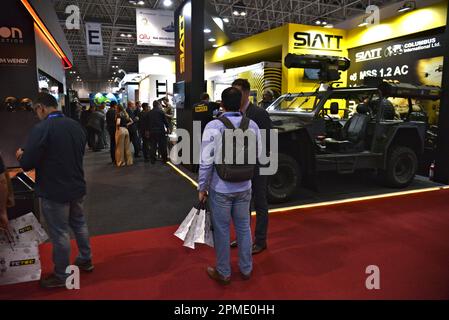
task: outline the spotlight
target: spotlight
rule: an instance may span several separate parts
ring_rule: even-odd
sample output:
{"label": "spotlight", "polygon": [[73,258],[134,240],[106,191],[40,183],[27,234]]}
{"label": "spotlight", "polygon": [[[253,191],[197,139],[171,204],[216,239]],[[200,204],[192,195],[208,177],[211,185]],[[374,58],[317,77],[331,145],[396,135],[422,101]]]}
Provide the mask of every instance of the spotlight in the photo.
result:
{"label": "spotlight", "polygon": [[224,21],[222,22],[229,23],[229,19],[227,18],[223,18],[222,20]]}
{"label": "spotlight", "polygon": [[414,1],[405,1],[403,5],[397,11],[401,13],[413,10],[416,8],[416,2]]}
{"label": "spotlight", "polygon": [[210,42],[214,42],[217,40],[214,38],[209,38],[208,41]]}
{"label": "spotlight", "polygon": [[211,30],[209,28],[205,28],[204,31],[204,33],[211,33]]}
{"label": "spotlight", "polygon": [[137,3],[137,1],[133,0],[131,0],[127,1],[131,4],[136,5]]}
{"label": "spotlight", "polygon": [[166,7],[168,7],[172,5],[172,0],[164,0],[163,5]]}
{"label": "spotlight", "polygon": [[238,1],[233,7],[233,15],[238,16],[246,16],[247,12],[246,11],[246,5],[242,2],[244,1]]}
{"label": "spotlight", "polygon": [[155,56],[159,56],[160,54],[156,52],[152,54]]}
{"label": "spotlight", "polygon": [[131,34],[127,34],[127,37],[130,38],[133,36]]}
{"label": "spotlight", "polygon": [[140,2],[139,0],[137,4],[139,5],[143,5],[146,3],[142,0]]}
{"label": "spotlight", "polygon": [[316,20],[315,23],[317,25],[321,25],[321,21],[320,20]]}

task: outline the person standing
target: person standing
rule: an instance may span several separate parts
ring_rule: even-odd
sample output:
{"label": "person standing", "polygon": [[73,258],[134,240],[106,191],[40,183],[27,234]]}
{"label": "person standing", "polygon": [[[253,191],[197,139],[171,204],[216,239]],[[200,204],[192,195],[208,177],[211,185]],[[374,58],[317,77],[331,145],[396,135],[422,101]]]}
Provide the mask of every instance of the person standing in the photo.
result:
{"label": "person standing", "polygon": [[273,103],[274,99],[274,95],[272,90],[268,89],[263,92],[263,97],[261,101],[259,102],[258,106],[264,109],[266,109]]}
{"label": "person standing", "polygon": [[133,101],[129,101],[128,103],[128,107],[126,111],[132,121],[132,122],[128,127],[131,143],[133,144],[134,150],[134,155],[136,158],[140,157],[140,138],[138,132],[138,123],[140,119],[139,118],[139,112],[134,102]]}
{"label": "person standing", "polygon": [[[260,168],[256,166],[255,174],[252,180],[252,199],[256,213],[256,219],[255,238],[252,250],[253,254],[257,254],[263,251],[267,248],[268,212],[267,192],[268,184],[268,177],[264,175],[260,175]],[[232,84],[232,86],[242,91],[242,102],[240,111],[247,117],[255,122],[259,128],[267,132],[266,146],[262,145],[262,151],[268,156],[270,151],[269,148],[269,130],[272,129],[272,124],[268,112],[264,109],[256,106],[249,101],[250,91],[250,85],[247,79],[236,79]],[[233,241],[230,247],[237,247],[237,241]]]}
{"label": "person standing", "polygon": [[149,111],[149,104],[145,102],[143,103],[142,104],[142,112],[140,113],[139,130],[139,134],[142,138],[143,143],[142,148],[145,163],[150,161],[150,150],[149,146],[150,142],[145,133],[145,120],[144,120],[146,115]]}
{"label": "person standing", "polygon": [[107,111],[106,116],[106,123],[107,129],[110,139],[110,154],[112,163],[115,163],[115,155],[116,143],[115,139],[116,127],[116,116],[117,102],[115,101],[111,101],[109,110]]}
{"label": "person standing", "polygon": [[[242,278],[246,280],[250,278],[252,271],[252,244],[249,213],[251,197],[251,179],[238,182],[231,182],[223,180],[219,175],[215,167],[215,159],[217,147],[222,147],[221,142],[213,148],[216,141],[220,141],[226,127],[224,121],[231,122],[232,126],[239,128],[244,118],[239,111],[243,94],[237,89],[232,87],[222,91],[222,106],[225,111],[221,117],[212,121],[207,124],[202,138],[201,148],[202,152],[199,173],[199,201],[204,203],[208,197],[214,233],[214,244],[216,255],[216,267],[207,267],[207,273],[210,278],[222,284],[229,284],[231,277],[230,254],[230,223],[232,218],[239,243],[239,267]],[[259,129],[254,121],[248,119],[249,123],[247,129],[253,131],[256,137],[260,136]],[[209,158],[213,156],[213,161]]]}
{"label": "person standing", "polygon": [[115,158],[117,167],[128,166],[133,165],[133,159],[131,150],[130,145],[130,135],[127,127],[133,123],[129,116],[122,105],[118,105],[116,117],[116,132],[115,136],[116,142],[116,149]]}
{"label": "person standing", "polygon": [[91,148],[95,152],[102,150],[104,147],[104,136],[105,116],[104,112],[96,107],[93,107],[93,111],[90,116],[87,126],[88,132],[88,140],[89,138]]}
{"label": "person standing", "polygon": [[146,113],[144,121],[145,123],[144,127],[145,131],[145,135],[150,142],[150,160],[153,165],[156,161],[156,150],[157,150],[162,159],[164,163],[168,161],[167,150],[167,140],[166,133],[171,131],[171,127],[162,109],[161,104],[156,99],[153,103],[153,109],[147,113]]}
{"label": "person standing", "polygon": [[34,102],[34,109],[41,122],[34,126],[30,134],[25,149],[17,149],[16,156],[24,171],[36,169],[36,181],[35,190],[36,194],[41,200],[42,212],[48,227],[50,238],[53,245],[53,253],[54,273],[47,278],[41,279],[40,284],[44,288],[65,287],[66,269],[70,264],[70,237],[69,228],[73,231],[79,251],[79,255],[73,264],[77,266],[84,271],[91,271],[95,268],[92,263],[92,257],[88,229],[85,219],[83,204],[86,193],[86,185],[84,177],[83,163],[86,141],[86,137],[79,123],[67,117],[61,112],[57,110],[57,101],[52,95],[45,93],[40,93]]}

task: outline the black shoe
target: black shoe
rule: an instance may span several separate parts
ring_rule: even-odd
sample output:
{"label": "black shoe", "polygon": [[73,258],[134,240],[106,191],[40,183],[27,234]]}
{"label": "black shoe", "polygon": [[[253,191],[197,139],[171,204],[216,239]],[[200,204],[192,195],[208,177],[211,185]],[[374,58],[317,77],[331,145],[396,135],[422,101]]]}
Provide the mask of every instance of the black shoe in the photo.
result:
{"label": "black shoe", "polygon": [[48,277],[40,280],[40,286],[43,288],[59,288],[66,287],[66,283],[65,280],[62,280],[55,275],[53,274]]}
{"label": "black shoe", "polygon": [[219,273],[216,269],[212,267],[208,267],[207,270],[207,272],[210,278],[214,280],[223,285],[229,285],[231,281],[231,278],[229,277],[225,277],[220,274]]}
{"label": "black shoe", "polygon": [[74,265],[78,267],[81,271],[88,272],[92,272],[94,269],[94,265],[93,265],[91,260],[85,261],[83,261],[77,258],[74,263]]}
{"label": "black shoe", "polygon": [[247,274],[245,274],[241,272],[240,273],[241,279],[245,280],[249,280],[250,279],[252,274],[251,272]]}
{"label": "black shoe", "polygon": [[267,249],[267,248],[266,244],[265,246],[260,246],[256,244],[254,244],[252,248],[252,253],[253,255],[258,254]]}
{"label": "black shoe", "polygon": [[237,248],[238,246],[237,240],[233,240],[230,244],[230,247],[233,248]]}

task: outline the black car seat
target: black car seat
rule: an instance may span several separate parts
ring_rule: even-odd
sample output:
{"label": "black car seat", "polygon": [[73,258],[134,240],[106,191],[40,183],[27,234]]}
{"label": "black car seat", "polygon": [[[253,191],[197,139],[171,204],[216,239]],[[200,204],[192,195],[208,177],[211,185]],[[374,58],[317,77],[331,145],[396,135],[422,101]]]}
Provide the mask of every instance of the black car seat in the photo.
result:
{"label": "black car seat", "polygon": [[357,113],[356,113],[347,121],[342,130],[342,140],[336,140],[331,138],[325,139],[326,147],[330,150],[336,152],[358,152],[364,149],[366,130],[367,130],[367,126],[370,120],[369,109],[367,105],[363,104],[359,104],[356,109]]}

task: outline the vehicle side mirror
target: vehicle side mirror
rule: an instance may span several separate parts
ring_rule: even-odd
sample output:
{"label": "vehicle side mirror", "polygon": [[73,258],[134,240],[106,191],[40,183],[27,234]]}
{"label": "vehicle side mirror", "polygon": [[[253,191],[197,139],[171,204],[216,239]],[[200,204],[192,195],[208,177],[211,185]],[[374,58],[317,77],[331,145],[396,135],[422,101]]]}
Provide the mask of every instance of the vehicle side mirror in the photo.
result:
{"label": "vehicle side mirror", "polygon": [[330,114],[335,115],[339,114],[339,106],[338,102],[332,102],[330,105]]}

